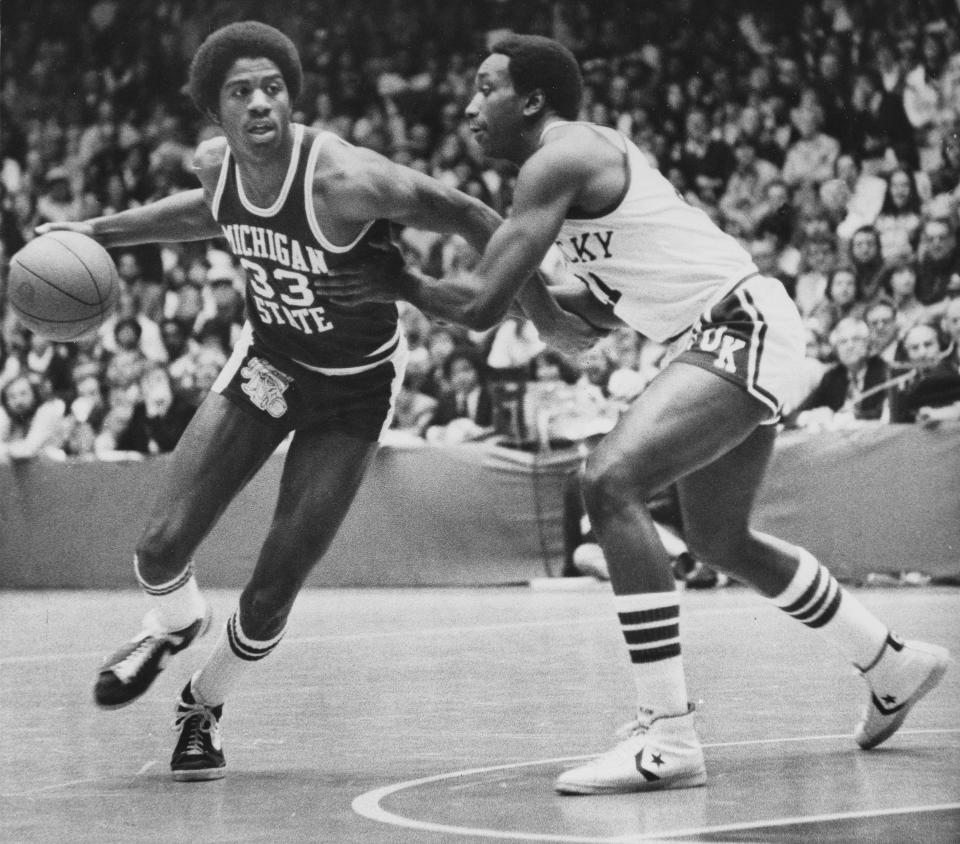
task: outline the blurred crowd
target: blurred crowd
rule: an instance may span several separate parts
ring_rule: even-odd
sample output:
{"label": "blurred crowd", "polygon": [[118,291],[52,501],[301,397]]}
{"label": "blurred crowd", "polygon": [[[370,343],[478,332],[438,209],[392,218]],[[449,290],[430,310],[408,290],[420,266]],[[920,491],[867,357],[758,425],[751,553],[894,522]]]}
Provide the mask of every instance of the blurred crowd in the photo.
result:
{"label": "blurred crowd", "polygon": [[[4,7],[0,112],[0,321],[0,460],[50,453],[73,458],[146,455],[170,450],[224,363],[243,317],[243,276],[222,241],[115,249],[122,291],[115,313],[96,334],[77,344],[51,344],[20,327],[5,301],[6,263],[43,221],[78,220],[135,206],[196,185],[189,163],[195,144],[216,130],[194,111],[183,89],[190,57],[207,33],[224,23],[249,17],[266,21],[291,34],[300,49],[306,77],[295,120],[331,131],[474,195],[509,214],[513,174],[506,166],[480,159],[463,119],[477,63],[496,34],[510,29],[553,36],[567,44],[582,62],[586,84],[582,118],[616,127],[632,138],[684,196],[745,245],[763,273],[780,278],[795,299],[808,328],[808,368],[799,374],[808,397],[784,423],[825,428],[870,420],[932,424],[960,418],[960,215],[960,14],[956,0],[807,0],[783,5],[750,0],[698,0],[637,4],[624,0],[531,0],[522,4],[491,0],[213,0],[202,5],[176,0],[10,0]],[[621,329],[575,360],[545,349],[530,325],[513,319],[483,336],[429,321],[413,308],[402,308],[412,358],[394,423],[394,441],[459,442],[493,436],[524,447],[578,441],[608,429],[672,351]],[[462,272],[477,258],[459,239],[408,229],[399,235],[408,260],[436,276]]]}

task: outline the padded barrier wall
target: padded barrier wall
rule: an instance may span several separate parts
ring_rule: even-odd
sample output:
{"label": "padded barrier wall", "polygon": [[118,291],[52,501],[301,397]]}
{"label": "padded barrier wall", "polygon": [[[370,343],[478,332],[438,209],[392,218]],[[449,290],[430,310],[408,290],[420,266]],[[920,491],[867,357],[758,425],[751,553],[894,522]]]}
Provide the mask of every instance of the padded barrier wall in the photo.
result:
{"label": "padded barrier wall", "polygon": [[[490,445],[382,447],[336,540],[307,583],[329,587],[508,584],[559,573],[562,567],[561,511],[563,478],[579,463],[575,448],[537,455]],[[960,424],[931,431],[909,426],[875,426],[848,431],[782,433],[756,507],[755,527],[810,548],[842,579],[860,579],[870,571],[915,570],[938,576],[960,576]],[[57,463],[44,460],[0,467],[0,588],[133,588],[132,552],[166,457],[143,461]],[[205,586],[239,588],[246,582],[273,509],[283,458],[276,454],[231,506],[197,553],[198,577]]]}

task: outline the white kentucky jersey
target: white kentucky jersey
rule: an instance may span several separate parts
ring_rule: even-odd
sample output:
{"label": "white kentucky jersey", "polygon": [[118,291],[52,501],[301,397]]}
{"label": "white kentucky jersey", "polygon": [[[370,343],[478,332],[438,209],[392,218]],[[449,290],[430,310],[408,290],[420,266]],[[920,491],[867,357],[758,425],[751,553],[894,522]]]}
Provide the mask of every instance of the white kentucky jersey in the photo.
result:
{"label": "white kentucky jersey", "polygon": [[628,326],[660,343],[680,335],[743,278],[758,273],[749,253],[733,238],[718,228],[706,213],[683,200],[669,181],[650,164],[638,147],[617,131],[600,125],[559,122],[546,126],[543,135],[558,126],[586,125],[624,151],[628,183],[622,196],[608,208],[592,215],[571,207],[556,242],[566,261],[566,270],[577,277]]}

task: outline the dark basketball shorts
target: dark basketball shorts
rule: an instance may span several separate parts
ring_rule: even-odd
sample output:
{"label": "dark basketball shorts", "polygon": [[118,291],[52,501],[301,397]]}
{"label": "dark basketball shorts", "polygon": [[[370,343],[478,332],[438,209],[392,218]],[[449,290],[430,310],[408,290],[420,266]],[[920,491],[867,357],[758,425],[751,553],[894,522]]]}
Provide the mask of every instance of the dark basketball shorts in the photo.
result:
{"label": "dark basketball shorts", "polygon": [[376,442],[390,426],[407,359],[407,345],[402,339],[396,352],[385,361],[363,371],[334,375],[324,373],[262,348],[253,337],[248,324],[212,388],[242,410],[269,426],[286,432],[311,428],[333,431]]}
{"label": "dark basketball shorts", "polygon": [[777,422],[782,414],[796,407],[803,387],[802,369],[805,352],[805,337],[802,321],[794,303],[779,280],[758,275],[747,278],[701,316],[684,339],[685,343],[674,359],[701,367],[738,385],[770,409],[771,414],[765,425]]}

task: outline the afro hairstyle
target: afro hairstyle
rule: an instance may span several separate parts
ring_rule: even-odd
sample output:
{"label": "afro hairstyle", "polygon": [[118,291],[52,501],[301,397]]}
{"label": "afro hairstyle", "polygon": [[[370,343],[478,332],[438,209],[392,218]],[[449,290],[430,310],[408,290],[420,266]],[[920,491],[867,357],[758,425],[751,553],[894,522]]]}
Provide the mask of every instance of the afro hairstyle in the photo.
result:
{"label": "afro hairstyle", "polygon": [[511,34],[497,41],[490,49],[490,54],[502,54],[509,58],[509,75],[518,94],[525,95],[537,89],[542,90],[548,107],[554,110],[562,119],[575,120],[578,115],[583,95],[583,79],[577,60],[570,50],[555,40],[541,36]]}
{"label": "afro hairstyle", "polygon": [[303,73],[299,55],[291,39],[278,30],[266,24],[254,21],[244,21],[227,25],[215,31],[206,38],[197,51],[190,66],[188,88],[190,96],[198,109],[205,114],[218,114],[219,94],[226,73],[237,58],[257,58],[264,57],[274,62],[281,72],[292,102],[298,97],[302,87]]}

